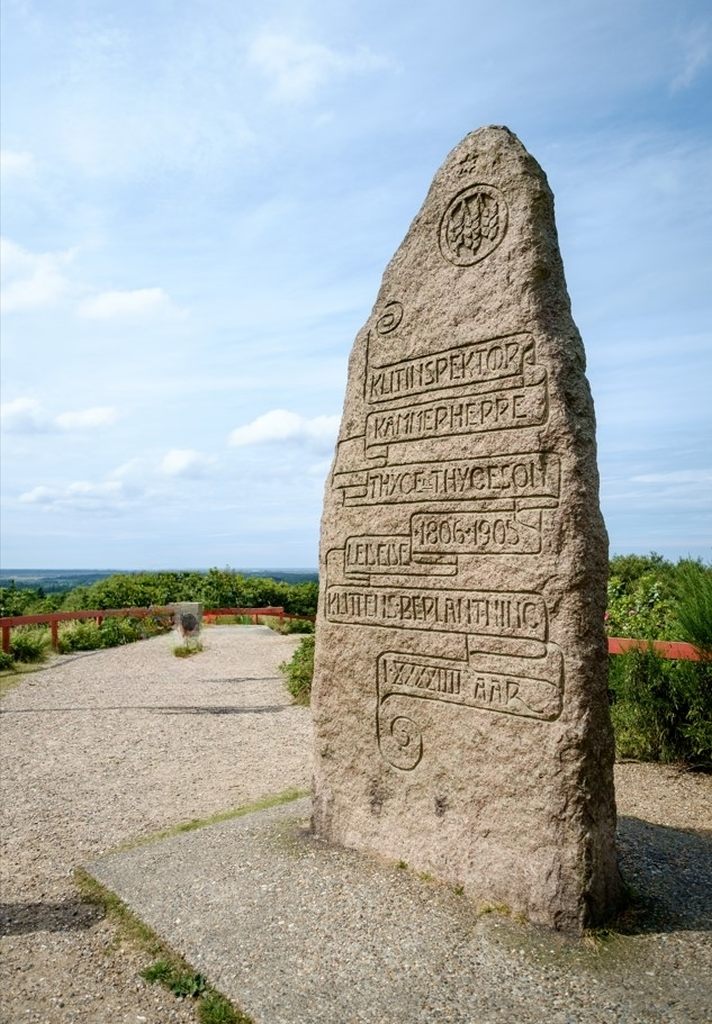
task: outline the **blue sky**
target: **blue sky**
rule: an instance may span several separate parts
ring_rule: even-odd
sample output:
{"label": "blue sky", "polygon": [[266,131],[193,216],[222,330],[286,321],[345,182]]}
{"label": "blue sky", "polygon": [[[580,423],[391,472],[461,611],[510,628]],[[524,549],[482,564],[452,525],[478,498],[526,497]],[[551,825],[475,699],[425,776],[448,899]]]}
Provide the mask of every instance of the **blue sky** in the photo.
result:
{"label": "blue sky", "polygon": [[602,501],[613,550],[712,557],[712,260],[712,18],[708,2],[540,0],[370,2],[190,0],[4,0],[2,120],[3,558],[4,567],[315,567],[322,491],[341,409],[348,351],[374,300],[381,274],[421,203],[436,169],[461,136],[485,124],[508,124],[543,165],[556,196],[559,235],[575,317],[584,339],[598,419]]}

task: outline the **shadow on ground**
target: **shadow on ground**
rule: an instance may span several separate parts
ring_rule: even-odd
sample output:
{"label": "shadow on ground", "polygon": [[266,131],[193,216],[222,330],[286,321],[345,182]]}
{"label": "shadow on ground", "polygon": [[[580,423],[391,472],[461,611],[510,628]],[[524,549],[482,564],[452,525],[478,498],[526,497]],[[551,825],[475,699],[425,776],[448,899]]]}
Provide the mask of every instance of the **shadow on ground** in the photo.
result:
{"label": "shadow on ground", "polygon": [[267,706],[179,706],[151,708],[146,710],[157,711],[166,714],[192,714],[225,715],[278,713],[288,709],[288,705],[269,705]]}
{"label": "shadow on ground", "polygon": [[651,823],[640,819],[623,816],[618,821],[618,846],[621,870],[625,881],[632,891],[632,906],[622,922],[622,930],[628,934],[658,932],[699,931],[712,931],[712,832],[680,829]]}
{"label": "shadow on ground", "polygon": [[0,935],[4,936],[25,934],[45,931],[54,932],[81,930],[89,928],[104,915],[100,908],[77,899],[72,899],[59,903],[0,903]]}
{"label": "shadow on ground", "polygon": [[11,709],[0,709],[0,715],[77,712],[101,713],[108,711],[136,711],[140,710],[168,714],[202,714],[211,715],[279,713],[287,710],[291,705],[279,705],[261,706],[215,706],[211,705],[199,706],[182,705],[166,706],[144,705],[129,705],[107,706],[103,705],[89,706],[44,707]]}

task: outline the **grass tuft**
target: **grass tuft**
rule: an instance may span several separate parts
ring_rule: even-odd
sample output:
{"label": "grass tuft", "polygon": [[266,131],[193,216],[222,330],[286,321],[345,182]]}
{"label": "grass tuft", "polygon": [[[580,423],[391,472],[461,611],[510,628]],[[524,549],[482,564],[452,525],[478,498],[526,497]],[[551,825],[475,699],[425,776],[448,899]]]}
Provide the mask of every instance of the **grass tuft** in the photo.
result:
{"label": "grass tuft", "polygon": [[190,641],[186,640],[184,643],[173,648],[173,654],[177,657],[182,658],[186,658],[201,652],[203,651],[203,644],[199,641]]}
{"label": "grass tuft", "polygon": [[113,921],[122,937],[136,946],[153,961],[140,974],[148,983],[161,983],[179,999],[192,998],[197,1001],[198,1018],[201,1024],[253,1024],[252,1019],[241,1011],[215,989],[149,927],[136,916],[117,896],[82,869],[75,869],[74,879],[82,899],[86,902],[98,907]]}
{"label": "grass tuft", "polygon": [[147,836],[140,836],[119,845],[111,852],[123,852],[157,842],[170,837],[226,821],[293,801],[309,795],[307,791],[293,787],[286,790],[238,807],[216,813],[207,817],[191,819]]}
{"label": "grass tuft", "polygon": [[225,997],[215,990],[210,990],[203,997],[198,1006],[198,1017],[201,1024],[252,1024],[251,1019],[232,1005]]}
{"label": "grass tuft", "polygon": [[141,977],[150,983],[160,983],[178,998],[192,998],[196,999],[207,991],[208,987],[207,981],[203,975],[189,971],[181,970],[175,963],[165,959],[159,959],[141,971]]}

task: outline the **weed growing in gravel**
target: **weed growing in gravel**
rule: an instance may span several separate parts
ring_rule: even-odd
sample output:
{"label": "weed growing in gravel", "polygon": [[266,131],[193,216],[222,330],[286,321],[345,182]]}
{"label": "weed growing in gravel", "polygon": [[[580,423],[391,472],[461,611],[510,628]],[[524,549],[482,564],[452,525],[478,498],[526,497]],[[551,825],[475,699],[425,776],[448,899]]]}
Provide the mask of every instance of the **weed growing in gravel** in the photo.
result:
{"label": "weed growing in gravel", "polygon": [[203,644],[199,641],[194,641],[186,640],[183,644],[175,646],[173,649],[173,654],[177,657],[182,658],[186,658],[203,651]]}
{"label": "weed growing in gravel", "polygon": [[250,1024],[251,1019],[233,1007],[231,1003],[218,992],[211,990],[205,994],[198,1006],[198,1017],[201,1024]]}
{"label": "weed growing in gravel", "polygon": [[179,998],[191,997],[196,999],[199,1022],[203,1024],[253,1024],[252,1019],[235,1007],[221,994],[209,985],[203,976],[193,971],[189,964],[166,944],[113,893],[98,882],[82,869],[76,869],[74,873],[75,882],[83,899],[87,902],[99,907],[111,918],[124,938],[131,941],[155,961],[141,972],[143,978],[150,982],[161,982]]}
{"label": "weed growing in gravel", "polygon": [[180,970],[174,962],[164,959],[159,959],[140,972],[142,978],[152,984],[159,982],[178,998],[196,998],[204,993],[207,988],[207,982],[204,976],[198,973]]}

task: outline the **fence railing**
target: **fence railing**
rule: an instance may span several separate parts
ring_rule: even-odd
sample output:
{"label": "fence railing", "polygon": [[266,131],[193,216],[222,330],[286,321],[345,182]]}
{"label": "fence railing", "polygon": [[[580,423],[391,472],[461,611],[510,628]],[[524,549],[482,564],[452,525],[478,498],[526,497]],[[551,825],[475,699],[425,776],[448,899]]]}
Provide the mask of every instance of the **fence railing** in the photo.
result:
{"label": "fence railing", "polygon": [[210,609],[203,612],[203,622],[214,623],[219,617],[241,617],[248,616],[252,618],[256,625],[260,617],[276,617],[282,620],[316,621],[314,615],[301,615],[286,612],[283,607],[273,606],[267,606],[262,608],[228,608]]}
{"label": "fence railing", "polygon": [[89,610],[59,612],[14,616],[0,618],[0,625],[2,633],[2,651],[9,654],[11,641],[11,630],[16,627],[30,625],[49,625],[51,633],[51,642],[54,649],[58,649],[58,628],[60,622],[87,620],[94,619],[100,626],[105,618],[117,617],[173,619],[173,609],[163,606],[157,606],[149,608],[137,608]]}
{"label": "fence railing", "polygon": [[[105,618],[116,617],[174,619],[174,609],[167,606],[154,606],[147,608],[134,608],[69,611],[4,617],[0,618],[3,652],[9,653],[11,644],[11,630],[19,626],[36,625],[49,625],[51,634],[51,642],[53,649],[57,650],[59,643],[59,623],[86,620],[95,620],[99,626]],[[250,616],[256,624],[260,618],[276,617],[282,620],[296,619],[314,621],[314,616],[286,613],[283,607],[267,606],[260,608],[227,608],[209,609],[203,613],[203,622],[215,623],[221,617]]]}
{"label": "fence railing", "polygon": [[669,641],[654,641],[631,638],[620,638],[608,637],[608,653],[614,655],[622,655],[632,650],[651,651],[665,659],[673,659],[697,661],[703,660],[703,656],[695,646],[687,642]]}
{"label": "fence railing", "polygon": [[[58,628],[60,622],[93,619],[100,625],[103,620],[110,617],[153,618],[174,618],[174,609],[167,606],[155,606],[147,608],[131,608],[72,611],[4,617],[0,618],[0,625],[2,632],[2,650],[9,654],[11,641],[11,629],[25,625],[50,625],[52,648],[58,649]],[[652,651],[662,658],[698,661],[704,657],[691,643],[672,641],[653,641],[634,638],[624,638],[608,637],[608,652],[612,655],[621,655],[631,650]],[[244,607],[207,609],[203,614],[203,622],[214,624],[220,617],[251,617],[255,624],[263,617],[276,617],[282,620],[292,619],[314,621],[314,616],[288,613],[281,606],[266,606],[261,608]]]}

